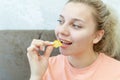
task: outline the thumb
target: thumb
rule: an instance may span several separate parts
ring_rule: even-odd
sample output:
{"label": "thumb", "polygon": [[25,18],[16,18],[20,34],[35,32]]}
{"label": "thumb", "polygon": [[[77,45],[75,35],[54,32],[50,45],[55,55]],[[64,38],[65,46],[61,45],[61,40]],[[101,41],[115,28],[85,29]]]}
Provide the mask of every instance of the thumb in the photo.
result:
{"label": "thumb", "polygon": [[46,49],[45,54],[44,52],[44,56],[48,59],[53,49],[53,46],[48,46]]}

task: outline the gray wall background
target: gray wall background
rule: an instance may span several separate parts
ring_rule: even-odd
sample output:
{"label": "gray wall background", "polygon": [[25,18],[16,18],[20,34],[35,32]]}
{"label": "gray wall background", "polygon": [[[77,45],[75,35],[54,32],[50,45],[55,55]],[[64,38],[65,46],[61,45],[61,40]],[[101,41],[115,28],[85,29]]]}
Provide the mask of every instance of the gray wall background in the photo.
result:
{"label": "gray wall background", "polygon": [[[64,5],[67,0],[0,0],[0,29],[4,30],[5,29],[9,30],[12,29],[23,29],[21,30],[26,29],[54,29],[57,24],[57,22],[58,16]],[[118,16],[118,17],[120,21],[120,0],[102,0],[115,10],[115,12]]]}

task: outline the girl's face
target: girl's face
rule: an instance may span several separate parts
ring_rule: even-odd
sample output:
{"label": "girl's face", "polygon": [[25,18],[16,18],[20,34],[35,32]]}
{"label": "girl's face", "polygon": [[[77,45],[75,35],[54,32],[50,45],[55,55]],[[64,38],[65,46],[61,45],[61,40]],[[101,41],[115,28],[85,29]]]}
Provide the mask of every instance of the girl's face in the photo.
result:
{"label": "girl's face", "polygon": [[96,36],[96,23],[92,14],[94,10],[90,7],[84,4],[80,3],[75,3],[71,2],[67,4],[66,4],[62,11],[62,13],[60,14],[58,22],[59,22],[59,25],[56,27],[55,32],[57,39],[61,41],[63,44],[64,45],[59,48],[61,53],[65,55],[78,55],[80,54],[89,52],[91,49],[93,52],[93,44],[98,42],[99,40]]}

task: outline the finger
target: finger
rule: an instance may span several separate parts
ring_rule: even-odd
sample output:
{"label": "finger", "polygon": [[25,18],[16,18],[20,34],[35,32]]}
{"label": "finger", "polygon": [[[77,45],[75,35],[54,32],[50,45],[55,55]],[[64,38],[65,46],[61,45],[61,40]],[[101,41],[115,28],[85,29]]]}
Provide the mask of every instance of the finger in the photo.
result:
{"label": "finger", "polygon": [[35,51],[33,50],[38,51],[39,51],[39,47],[38,49],[35,45],[32,45],[26,49],[28,50],[26,51],[30,52]]}
{"label": "finger", "polygon": [[37,53],[39,52],[33,51],[34,52],[30,53],[27,54],[29,62],[31,62],[31,60],[35,60],[36,61],[41,59],[42,58],[40,54]]}
{"label": "finger", "polygon": [[45,51],[45,46],[50,46],[53,45],[48,41],[44,41],[43,44],[44,46],[42,46],[41,45],[40,50]]}
{"label": "finger", "polygon": [[53,44],[49,41],[44,41],[44,44],[48,46],[52,46]]}
{"label": "finger", "polygon": [[27,54],[29,58],[31,58],[35,55],[36,55],[40,56],[39,51],[39,49],[33,45],[31,45],[31,46],[27,48],[28,53]]}
{"label": "finger", "polygon": [[45,53],[44,54],[45,57],[48,58],[49,58],[50,55],[53,49],[53,46],[48,46],[46,49]]}
{"label": "finger", "polygon": [[31,45],[35,45],[37,47],[42,51],[46,50],[45,49],[45,46],[50,45],[50,42],[48,41],[46,41],[34,39],[31,44]]}
{"label": "finger", "polygon": [[31,44],[31,45],[35,45],[37,47],[44,46],[44,41],[35,39],[34,38]]}

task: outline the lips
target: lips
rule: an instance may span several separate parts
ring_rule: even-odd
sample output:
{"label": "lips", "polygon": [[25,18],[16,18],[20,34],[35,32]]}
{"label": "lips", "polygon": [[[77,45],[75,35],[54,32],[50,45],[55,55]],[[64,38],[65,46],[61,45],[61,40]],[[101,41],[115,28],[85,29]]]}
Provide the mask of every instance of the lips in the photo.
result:
{"label": "lips", "polygon": [[72,44],[72,42],[68,40],[62,39],[60,39],[60,40],[63,45],[63,46],[67,46]]}

